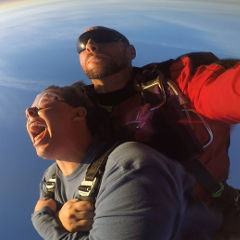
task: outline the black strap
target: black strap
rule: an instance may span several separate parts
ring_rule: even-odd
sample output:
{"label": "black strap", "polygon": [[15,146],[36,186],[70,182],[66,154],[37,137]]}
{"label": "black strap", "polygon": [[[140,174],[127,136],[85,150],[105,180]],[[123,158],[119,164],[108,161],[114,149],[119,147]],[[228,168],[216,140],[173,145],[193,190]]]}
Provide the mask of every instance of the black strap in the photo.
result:
{"label": "black strap", "polygon": [[95,200],[99,190],[103,174],[105,169],[106,163],[110,154],[116,147],[122,143],[122,141],[118,141],[113,144],[98,158],[93,162],[92,162],[88,168],[84,179],[80,186],[78,188],[78,196],[77,198],[81,201],[88,201],[95,202]]}
{"label": "black strap", "polygon": [[108,149],[102,156],[95,161],[88,167],[87,172],[85,178],[88,181],[93,181],[95,177],[99,176],[99,174],[101,175],[104,170],[109,154],[111,153],[115,147],[121,143],[116,143]]}
{"label": "black strap", "polygon": [[224,185],[220,182],[217,181],[210,173],[203,164],[198,158],[193,158],[195,159],[189,159],[183,162],[183,165],[187,171],[191,173],[195,178],[204,188],[211,196],[211,197],[215,198],[220,197],[224,189]]}
{"label": "black strap", "polygon": [[[106,163],[109,155],[115,148],[123,142],[124,141],[116,141],[113,143],[111,143],[107,145],[103,151],[104,151],[104,153],[94,161],[91,163],[87,170],[87,172],[85,176],[85,182],[89,182],[93,184],[88,185],[84,185],[84,184],[80,185],[78,189],[80,193],[82,191],[90,194],[86,197],[79,194],[77,198],[80,200],[82,200],[94,202],[98,192],[101,183],[101,179],[103,175],[105,168]],[[54,169],[54,171],[51,177],[46,183],[46,193],[44,194],[44,198],[50,198],[54,199],[54,195],[56,187],[57,182],[56,181],[56,169]]]}

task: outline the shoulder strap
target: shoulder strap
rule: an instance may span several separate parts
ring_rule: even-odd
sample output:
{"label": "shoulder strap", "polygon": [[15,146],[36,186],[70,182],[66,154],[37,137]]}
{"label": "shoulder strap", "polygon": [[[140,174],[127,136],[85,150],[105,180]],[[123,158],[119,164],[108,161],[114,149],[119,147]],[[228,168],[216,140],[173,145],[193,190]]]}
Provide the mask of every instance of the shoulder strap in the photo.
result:
{"label": "shoulder strap", "polygon": [[[76,197],[80,200],[95,202],[95,199],[97,195],[101,182],[102,177],[104,172],[106,163],[109,155],[116,147],[122,143],[122,141],[118,141],[113,144],[96,160],[90,164],[90,165],[87,170],[87,172],[84,179],[81,184],[78,188],[78,197]],[[46,181],[46,188],[47,192],[45,193],[44,198],[50,198],[54,199],[54,194],[56,186],[56,168],[55,168],[49,180]]]}
{"label": "shoulder strap", "polygon": [[51,168],[49,175],[51,176],[45,183],[46,192],[44,194],[44,198],[50,198],[54,199],[54,195],[56,186],[56,164],[55,166]]}
{"label": "shoulder strap", "polygon": [[88,168],[84,179],[81,184],[78,188],[78,199],[82,201],[88,201],[95,202],[95,200],[99,190],[102,178],[105,168],[108,157],[113,150],[119,145],[123,142],[119,141],[115,143],[99,157],[96,161],[92,162]]}

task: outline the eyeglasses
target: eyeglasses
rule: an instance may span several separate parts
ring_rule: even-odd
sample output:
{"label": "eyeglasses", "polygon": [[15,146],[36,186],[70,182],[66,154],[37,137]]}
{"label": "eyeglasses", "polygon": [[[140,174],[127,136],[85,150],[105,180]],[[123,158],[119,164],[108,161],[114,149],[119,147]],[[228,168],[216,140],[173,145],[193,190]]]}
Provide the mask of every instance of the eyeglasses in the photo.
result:
{"label": "eyeglasses", "polygon": [[38,94],[35,99],[32,105],[32,107],[36,107],[38,110],[41,109],[45,108],[52,104],[56,102],[65,102],[63,98],[58,95],[57,93],[51,92],[43,92],[39,94]]}
{"label": "eyeglasses", "polygon": [[129,46],[129,42],[128,40],[125,36],[118,32],[110,29],[96,29],[86,32],[79,36],[77,43],[77,51],[79,54],[86,49],[86,46],[89,39],[91,39],[96,43],[107,43],[111,42],[122,41],[128,44]]}

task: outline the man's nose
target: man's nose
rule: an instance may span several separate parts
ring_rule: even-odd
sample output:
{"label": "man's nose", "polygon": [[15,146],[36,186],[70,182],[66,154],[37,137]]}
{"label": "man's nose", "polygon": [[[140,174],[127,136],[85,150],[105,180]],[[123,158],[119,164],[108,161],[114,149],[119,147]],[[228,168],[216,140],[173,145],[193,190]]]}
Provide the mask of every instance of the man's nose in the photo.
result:
{"label": "man's nose", "polygon": [[90,38],[87,43],[86,46],[86,50],[90,52],[94,52],[98,50],[99,48],[99,44],[95,42],[95,41]]}
{"label": "man's nose", "polygon": [[37,107],[30,107],[25,110],[26,116],[27,118],[32,117],[34,117],[38,115],[38,111]]}

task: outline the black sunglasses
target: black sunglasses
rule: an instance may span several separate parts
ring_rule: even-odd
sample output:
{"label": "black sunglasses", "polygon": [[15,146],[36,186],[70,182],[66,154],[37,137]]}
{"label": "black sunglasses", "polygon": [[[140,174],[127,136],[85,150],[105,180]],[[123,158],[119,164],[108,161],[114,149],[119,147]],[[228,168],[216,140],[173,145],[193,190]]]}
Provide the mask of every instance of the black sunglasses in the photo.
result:
{"label": "black sunglasses", "polygon": [[86,32],[79,36],[77,43],[77,52],[80,53],[86,49],[86,45],[89,39],[91,39],[96,43],[107,43],[111,42],[122,41],[129,45],[129,41],[128,40],[125,36],[118,32],[110,29],[96,29],[94,30],[93,30]]}

